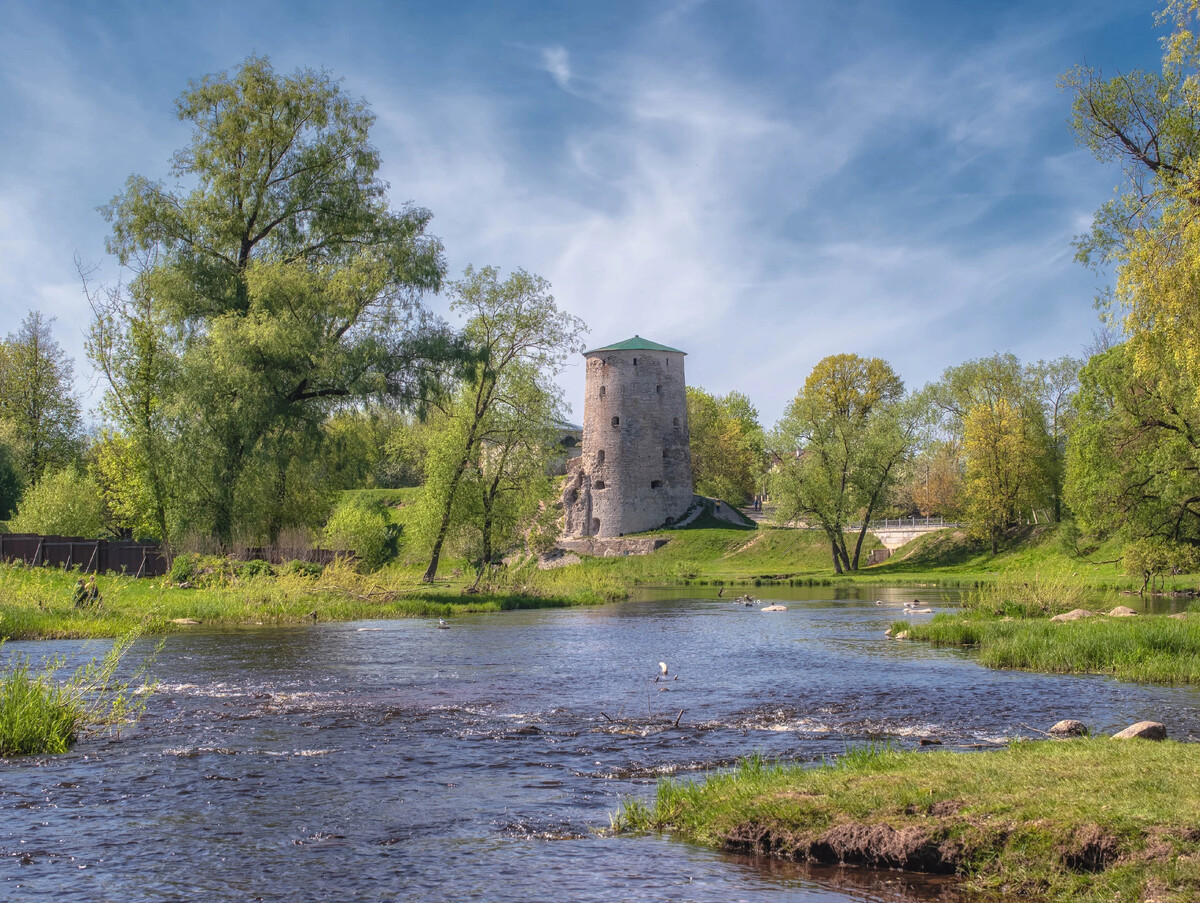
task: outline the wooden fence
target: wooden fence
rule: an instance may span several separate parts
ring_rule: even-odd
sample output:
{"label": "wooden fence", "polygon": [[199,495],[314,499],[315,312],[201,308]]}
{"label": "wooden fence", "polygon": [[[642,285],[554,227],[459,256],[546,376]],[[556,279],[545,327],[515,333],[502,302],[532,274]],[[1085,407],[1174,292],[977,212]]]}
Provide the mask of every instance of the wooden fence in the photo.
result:
{"label": "wooden fence", "polygon": [[158,544],[125,540],[102,540],[35,534],[0,534],[0,560],[17,560],[33,566],[79,567],[83,572],[90,573],[113,571],[126,573],[139,577],[159,576],[167,572],[167,562]]}

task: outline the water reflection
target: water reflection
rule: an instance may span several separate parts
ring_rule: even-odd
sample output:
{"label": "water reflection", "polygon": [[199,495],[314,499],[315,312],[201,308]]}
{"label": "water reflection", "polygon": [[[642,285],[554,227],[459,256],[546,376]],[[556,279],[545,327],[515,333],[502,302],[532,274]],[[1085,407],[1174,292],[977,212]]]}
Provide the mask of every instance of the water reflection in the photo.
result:
{"label": "water reflection", "polygon": [[[909,747],[930,736],[949,746],[986,746],[1072,716],[1105,731],[1148,717],[1169,723],[1176,738],[1200,733],[1196,690],[1134,686],[1103,679],[998,672],[980,668],[965,654],[887,640],[883,631],[915,593],[936,608],[954,603],[956,594],[935,588],[872,589],[763,587],[754,594],[787,604],[789,611],[765,614],[716,597],[716,588],[645,590],[634,601],[593,609],[517,612],[455,619],[451,631],[415,620],[180,634],[169,638],[153,670],[162,684],[141,725],[123,739],[81,742],[69,756],[7,762],[0,785],[0,870],[7,897],[49,896],[67,901],[105,899],[360,899],[619,900],[648,897],[688,900],[954,900],[948,886],[858,870],[807,870],[774,862],[730,857],[659,838],[597,836],[626,795],[649,796],[659,776],[700,774],[749,752],[813,762],[874,738]],[[13,643],[5,652],[78,652],[81,643]]]}

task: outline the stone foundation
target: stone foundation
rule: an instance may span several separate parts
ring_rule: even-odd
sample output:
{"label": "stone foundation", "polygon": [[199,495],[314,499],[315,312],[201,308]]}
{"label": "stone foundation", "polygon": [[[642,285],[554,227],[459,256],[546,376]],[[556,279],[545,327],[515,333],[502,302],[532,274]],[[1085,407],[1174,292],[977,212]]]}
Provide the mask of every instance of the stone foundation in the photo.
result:
{"label": "stone foundation", "polygon": [[565,538],[559,541],[557,548],[570,552],[595,557],[620,557],[632,555],[644,555],[654,551],[668,543],[668,539],[658,537],[636,538],[611,538],[581,537],[579,538]]}

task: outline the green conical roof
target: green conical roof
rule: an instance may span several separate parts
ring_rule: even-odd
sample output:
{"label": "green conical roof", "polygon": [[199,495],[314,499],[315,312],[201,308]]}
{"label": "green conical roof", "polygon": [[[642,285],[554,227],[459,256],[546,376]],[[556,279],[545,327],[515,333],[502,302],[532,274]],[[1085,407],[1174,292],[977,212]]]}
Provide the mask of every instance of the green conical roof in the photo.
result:
{"label": "green conical roof", "polygon": [[670,352],[683,354],[687,353],[678,349],[656,343],[636,335],[631,338],[620,342],[582,352],[586,355],[608,351],[626,351],[637,350]]}

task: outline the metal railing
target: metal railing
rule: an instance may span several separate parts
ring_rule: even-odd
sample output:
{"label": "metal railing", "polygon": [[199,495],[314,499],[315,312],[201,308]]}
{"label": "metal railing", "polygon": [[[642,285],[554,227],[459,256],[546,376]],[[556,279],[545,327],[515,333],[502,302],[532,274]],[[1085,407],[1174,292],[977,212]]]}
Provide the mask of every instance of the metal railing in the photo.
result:
{"label": "metal railing", "polygon": [[[935,529],[964,527],[965,523],[953,521],[945,521],[943,517],[911,517],[895,519],[872,519],[869,524],[869,529],[873,530],[880,529],[906,529],[926,528]],[[846,530],[859,530],[862,526],[861,522],[855,524],[847,525]]]}

